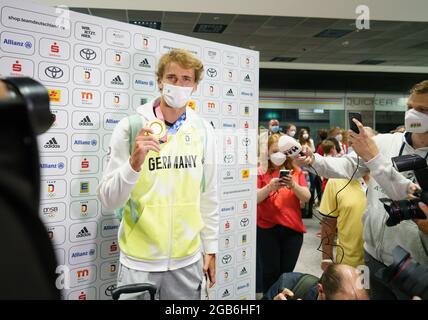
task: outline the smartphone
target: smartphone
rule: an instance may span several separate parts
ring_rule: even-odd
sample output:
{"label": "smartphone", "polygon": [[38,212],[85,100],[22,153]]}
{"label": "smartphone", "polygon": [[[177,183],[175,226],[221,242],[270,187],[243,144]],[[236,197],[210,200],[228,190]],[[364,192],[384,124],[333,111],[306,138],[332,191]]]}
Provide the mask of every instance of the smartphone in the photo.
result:
{"label": "smartphone", "polygon": [[291,170],[281,169],[279,173],[279,179],[281,179],[290,175],[291,174]]}
{"label": "smartphone", "polygon": [[356,133],[359,133],[359,130],[357,126],[352,120],[353,118],[357,119],[361,124],[362,122],[362,117],[360,113],[356,112],[349,112],[348,114],[350,129]]}

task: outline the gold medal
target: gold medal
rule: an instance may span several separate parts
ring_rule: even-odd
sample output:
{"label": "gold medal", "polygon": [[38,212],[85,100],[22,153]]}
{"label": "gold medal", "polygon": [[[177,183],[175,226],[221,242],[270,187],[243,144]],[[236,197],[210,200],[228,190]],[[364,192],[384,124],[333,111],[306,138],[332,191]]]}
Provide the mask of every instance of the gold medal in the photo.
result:
{"label": "gold medal", "polygon": [[155,120],[150,121],[148,125],[148,126],[151,130],[152,128],[153,134],[159,140],[166,135],[166,128],[164,122],[158,119],[153,119]]}

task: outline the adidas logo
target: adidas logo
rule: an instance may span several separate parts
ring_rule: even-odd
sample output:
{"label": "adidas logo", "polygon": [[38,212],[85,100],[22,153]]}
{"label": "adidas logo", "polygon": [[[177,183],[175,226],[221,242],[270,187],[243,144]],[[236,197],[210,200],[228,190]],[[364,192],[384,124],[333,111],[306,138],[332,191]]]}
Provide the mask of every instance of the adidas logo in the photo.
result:
{"label": "adidas logo", "polygon": [[148,58],[144,58],[139,64],[140,67],[149,68],[151,67],[147,59]]}
{"label": "adidas logo", "polygon": [[250,78],[249,74],[247,74],[244,79],[244,81],[251,82],[251,78]]}
{"label": "adidas logo", "polygon": [[91,234],[85,226],[84,228],[82,228],[80,232],[76,235],[76,238],[80,238],[87,237],[91,236]]}
{"label": "adidas logo", "polygon": [[231,89],[229,89],[226,94],[228,96],[234,96],[233,90]]}
{"label": "adidas logo", "polygon": [[120,76],[118,74],[111,82],[111,84],[116,85],[121,85],[123,86],[124,84]]}
{"label": "adidas logo", "polygon": [[227,289],[223,292],[222,296],[223,298],[229,296],[230,295],[230,291],[229,293],[228,289]]}
{"label": "adidas logo", "polygon": [[54,136],[53,138],[48,141],[44,146],[44,148],[60,148],[60,146],[57,142]]}
{"label": "adidas logo", "polygon": [[93,126],[93,124],[90,119],[89,116],[84,117],[80,122],[79,125],[82,126]]}
{"label": "adidas logo", "polygon": [[241,276],[247,274],[247,271],[245,267],[243,267],[240,273]]}

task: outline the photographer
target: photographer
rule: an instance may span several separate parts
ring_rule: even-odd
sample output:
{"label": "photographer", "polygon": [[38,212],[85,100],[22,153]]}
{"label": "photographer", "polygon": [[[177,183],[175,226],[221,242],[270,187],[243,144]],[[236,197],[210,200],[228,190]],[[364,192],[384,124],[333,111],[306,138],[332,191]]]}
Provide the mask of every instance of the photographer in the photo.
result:
{"label": "photographer", "polygon": [[408,198],[408,194],[413,194],[417,189],[412,171],[406,172],[406,177],[393,168],[391,158],[408,154],[416,154],[427,160],[428,148],[428,80],[417,84],[412,88],[405,119],[406,133],[381,134],[372,139],[367,134],[362,124],[354,119],[359,129],[359,133],[351,132],[349,139],[355,152],[340,158],[324,158],[306,149],[302,151],[306,154],[295,160],[301,165],[312,165],[319,175],[335,178],[345,178],[350,179],[355,171],[354,178],[358,178],[370,172],[372,178],[368,186],[366,212],[364,216],[364,244],[366,265],[370,268],[371,284],[371,294],[373,299],[394,299],[403,297],[397,293],[386,283],[374,277],[377,270],[392,263],[392,251],[397,245],[401,246],[423,265],[428,265],[428,219],[403,221],[393,227],[387,227],[385,223],[388,215],[379,199],[389,197],[395,200],[402,200]]}
{"label": "photographer", "polygon": [[[306,231],[302,218],[300,202],[308,202],[311,197],[304,174],[300,168],[294,165],[292,158],[286,157],[282,152],[278,152],[278,141],[282,135],[274,134],[269,137],[268,144],[268,150],[269,160],[268,169],[265,173],[259,166],[258,178],[257,205],[257,230],[258,258],[261,264],[264,293],[278,278],[283,272],[292,272],[296,264],[303,241],[303,235]],[[288,174],[280,179],[280,169],[288,169]]]}

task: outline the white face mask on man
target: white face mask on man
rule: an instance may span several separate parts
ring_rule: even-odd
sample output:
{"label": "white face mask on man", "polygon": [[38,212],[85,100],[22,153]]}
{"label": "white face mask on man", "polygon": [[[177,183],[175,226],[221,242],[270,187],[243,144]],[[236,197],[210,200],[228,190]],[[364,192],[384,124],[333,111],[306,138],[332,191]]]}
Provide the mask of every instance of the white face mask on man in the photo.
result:
{"label": "white face mask on man", "polygon": [[163,85],[162,96],[169,107],[176,109],[184,108],[190,99],[193,89],[193,87],[185,87],[170,85],[172,84],[163,83]]}
{"label": "white face mask on man", "polygon": [[277,152],[272,154],[271,153],[270,158],[271,162],[276,166],[280,166],[284,163],[286,159],[286,155],[284,153],[280,152]]}
{"label": "white face mask on man", "polygon": [[343,138],[342,134],[337,134],[335,138],[337,138],[335,139],[340,142],[344,139]]}
{"label": "white face mask on man", "polygon": [[415,109],[411,109],[405,112],[405,127],[407,132],[418,133],[424,133],[428,132],[428,115],[424,113],[417,111]]}

